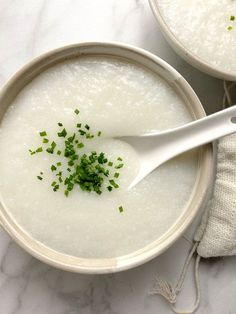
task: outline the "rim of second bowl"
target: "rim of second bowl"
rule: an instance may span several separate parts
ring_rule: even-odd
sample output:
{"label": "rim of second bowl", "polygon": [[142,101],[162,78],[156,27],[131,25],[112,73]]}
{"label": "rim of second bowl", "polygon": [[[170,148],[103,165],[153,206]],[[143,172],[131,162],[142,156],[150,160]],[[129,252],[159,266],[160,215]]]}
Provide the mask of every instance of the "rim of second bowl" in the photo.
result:
{"label": "rim of second bowl", "polygon": [[159,5],[157,0],[149,0],[149,3],[155,18],[156,19],[165,38],[170,45],[176,52],[181,57],[187,62],[199,70],[209,75],[220,79],[232,81],[236,81],[236,73],[234,74],[233,72],[220,70],[211,65],[200,58],[190,50],[182,44],[170,29],[163,16]]}
{"label": "rim of second bowl", "polygon": [[[93,274],[112,273],[132,268],[142,264],[152,259],[163,252],[179,238],[193,220],[207,196],[208,188],[212,178],[213,162],[212,148],[210,144],[201,149],[199,171],[194,190],[186,211],[182,214],[176,222],[163,236],[144,248],[127,255],[119,257],[98,259],[86,259],[70,256],[53,250],[47,247],[33,238],[28,234],[18,225],[7,211],[3,199],[1,203],[0,214],[0,220],[3,226],[6,230],[14,239],[17,243],[32,255],[42,261],[53,266],[64,270],[81,273]],[[48,52],[41,55],[32,60],[16,73],[3,87],[0,93],[0,103],[2,102],[4,108],[0,108],[4,112],[6,108],[11,101],[5,96],[9,95],[9,91],[13,91],[18,89],[12,97],[13,100],[20,90],[42,71],[56,63],[61,62],[66,59],[88,54],[99,55],[107,55],[115,57],[121,57],[140,64],[140,65],[150,69],[151,65],[158,67],[158,71],[153,71],[164,78],[174,88],[179,88],[192,107],[196,119],[205,116],[204,110],[197,96],[191,87],[183,77],[171,66],[160,58],[143,49],[117,42],[85,42],[62,47]],[[22,82],[24,77],[26,83]]]}

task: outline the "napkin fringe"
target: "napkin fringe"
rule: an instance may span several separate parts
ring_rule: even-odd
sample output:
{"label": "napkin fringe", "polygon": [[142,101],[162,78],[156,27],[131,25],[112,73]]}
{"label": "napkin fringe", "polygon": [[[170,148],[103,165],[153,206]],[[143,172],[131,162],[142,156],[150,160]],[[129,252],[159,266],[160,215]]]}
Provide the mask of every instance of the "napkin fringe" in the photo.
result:
{"label": "napkin fringe", "polygon": [[158,276],[151,292],[149,292],[153,295],[161,295],[171,306],[173,312],[177,314],[192,314],[198,309],[201,299],[200,283],[199,276],[199,266],[201,258],[200,255],[197,254],[195,261],[195,268],[194,272],[195,282],[196,297],[195,302],[191,310],[180,310],[175,307],[176,302],[178,296],[182,290],[183,285],[190,265],[195,253],[197,253],[197,249],[199,242],[195,242],[192,247],[186,259],[177,283],[174,288],[170,283],[163,279]]}

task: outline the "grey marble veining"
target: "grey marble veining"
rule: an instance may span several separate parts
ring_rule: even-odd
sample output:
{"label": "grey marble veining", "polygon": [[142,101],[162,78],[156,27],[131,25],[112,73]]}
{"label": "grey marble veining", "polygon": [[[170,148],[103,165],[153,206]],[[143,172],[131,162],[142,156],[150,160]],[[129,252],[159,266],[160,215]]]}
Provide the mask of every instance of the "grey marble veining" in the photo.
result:
{"label": "grey marble veining", "polygon": [[[189,81],[202,101],[206,110],[210,113],[220,109],[223,95],[222,82],[201,73],[187,64],[176,55],[163,38],[146,0],[48,0],[0,0],[0,86],[4,83],[13,73],[28,61],[41,53],[60,46],[72,43],[86,41],[121,41],[142,47],[158,55],[171,64]],[[0,314],[145,314],[167,314],[172,312],[162,299],[149,293],[153,285],[155,276],[159,274],[173,282],[176,280],[185,257],[191,245],[187,239],[191,240],[197,221],[183,237],[165,253],[159,257],[144,265],[128,271],[111,275],[93,276],[73,274],[55,269],[40,262],[32,257],[11,240],[4,230],[0,230]],[[236,280],[235,271],[236,257],[232,257],[213,261],[203,261],[200,266],[202,301],[197,314],[234,314],[236,310]],[[194,289],[191,269],[184,288],[179,306],[183,305],[187,307],[193,303]]]}

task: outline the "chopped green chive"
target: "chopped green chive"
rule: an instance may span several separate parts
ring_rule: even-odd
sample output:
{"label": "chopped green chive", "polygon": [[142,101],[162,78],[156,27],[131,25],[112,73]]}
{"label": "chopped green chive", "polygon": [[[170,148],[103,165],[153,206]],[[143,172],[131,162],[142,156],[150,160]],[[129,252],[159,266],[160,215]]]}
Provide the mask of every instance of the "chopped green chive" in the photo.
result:
{"label": "chopped green chive", "polygon": [[114,175],[115,178],[118,178],[119,177],[119,173],[116,172]]}
{"label": "chopped green chive", "polygon": [[108,166],[111,166],[109,167],[113,166],[113,162],[109,161],[108,164]]}
{"label": "chopped green chive", "polygon": [[230,16],[230,21],[234,21],[235,20],[235,16],[233,15]]}
{"label": "chopped green chive", "polygon": [[74,110],[75,114],[77,114],[78,115],[80,111],[77,109]]}
{"label": "chopped green chive", "polygon": [[68,163],[69,166],[73,166],[74,165],[74,161],[72,160],[71,159]]}
{"label": "chopped green chive", "polygon": [[44,148],[40,147],[38,148],[37,148],[35,152],[38,153],[43,151],[43,149]]}
{"label": "chopped green chive", "polygon": [[57,168],[54,164],[53,166],[52,164],[51,169],[52,172],[57,170]]}
{"label": "chopped green chive", "polygon": [[61,151],[59,149],[57,152],[57,155],[61,155]]}
{"label": "chopped green chive", "polygon": [[51,154],[53,154],[53,149],[50,147],[46,149],[47,152]]}
{"label": "chopped green chive", "polygon": [[123,159],[120,157],[117,158],[118,161],[122,161]]}
{"label": "chopped green chive", "polygon": [[109,180],[109,183],[115,188],[119,188],[119,185],[114,182],[116,181],[112,180]]}
{"label": "chopped green chive", "polygon": [[47,136],[47,135],[46,131],[43,131],[39,133],[41,137]]}
{"label": "chopped green chive", "polygon": [[42,180],[44,179],[40,176],[38,176],[36,177],[40,180]]}
{"label": "chopped green chive", "polygon": [[120,213],[124,212],[124,210],[122,206],[119,206],[119,211]]}
{"label": "chopped green chive", "polygon": [[232,26],[228,26],[227,29],[229,31],[233,29],[233,27]]}
{"label": "chopped green chive", "polygon": [[86,124],[85,127],[88,131],[90,129],[89,125]]}
{"label": "chopped green chive", "polygon": [[80,134],[80,135],[84,136],[86,133],[84,130],[79,129],[78,131]]}
{"label": "chopped green chive", "polygon": [[61,162],[57,162],[56,164],[57,166],[61,166],[62,165]]}
{"label": "chopped green chive", "polygon": [[82,142],[77,144],[77,148],[83,148],[84,146],[84,144]]}
{"label": "chopped green chive", "polygon": [[51,186],[55,186],[57,182],[55,181],[54,180],[51,184]]}
{"label": "chopped green chive", "polygon": [[108,191],[111,192],[113,188],[111,187],[113,186],[107,186]]}
{"label": "chopped green chive", "polygon": [[44,138],[43,141],[43,143],[48,143],[50,141],[46,138]]}
{"label": "chopped green chive", "polygon": [[62,131],[57,133],[58,135],[58,137],[66,137],[67,133],[67,131],[65,129],[64,127]]}
{"label": "chopped green chive", "polygon": [[29,151],[32,156],[33,155],[35,154],[35,151],[32,151],[30,148]]}
{"label": "chopped green chive", "polygon": [[97,134],[98,138],[99,137],[101,136],[101,132],[100,130]]}
{"label": "chopped green chive", "polygon": [[59,121],[58,126],[62,127],[64,125],[60,122]]}
{"label": "chopped green chive", "polygon": [[81,127],[81,123],[78,123],[77,126],[77,128],[80,128]]}
{"label": "chopped green chive", "polygon": [[89,133],[87,133],[86,136],[87,139],[91,139],[94,138],[94,135],[92,135]]}
{"label": "chopped green chive", "polygon": [[125,164],[120,164],[116,166],[115,165],[115,169],[119,169],[123,167],[124,165]]}
{"label": "chopped green chive", "polygon": [[57,183],[53,188],[54,193],[55,192],[59,189],[59,185]]}
{"label": "chopped green chive", "polygon": [[40,172],[40,175],[43,175],[43,172]]}

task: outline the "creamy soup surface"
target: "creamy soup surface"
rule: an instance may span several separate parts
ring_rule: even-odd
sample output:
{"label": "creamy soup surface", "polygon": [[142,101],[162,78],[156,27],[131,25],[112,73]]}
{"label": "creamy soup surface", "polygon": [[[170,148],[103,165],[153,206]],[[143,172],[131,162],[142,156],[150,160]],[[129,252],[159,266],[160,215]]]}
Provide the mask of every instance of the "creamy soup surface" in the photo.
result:
{"label": "creamy soup surface", "polygon": [[161,0],[157,0],[163,16],[166,23],[178,40],[189,50],[205,62],[218,69],[218,70],[236,73],[236,1],[232,0]]}
{"label": "creamy soup surface", "polygon": [[[0,128],[0,185],[1,195],[11,215],[22,228],[36,239],[54,250],[74,256],[103,258],[125,255],[141,248],[162,236],[176,221],[183,212],[190,198],[196,180],[197,164],[197,152],[192,152],[179,157],[161,166],[134,188],[130,190],[126,189],[138,170],[139,164],[136,154],[129,145],[112,138],[119,135],[138,134],[170,128],[189,122],[193,119],[181,99],[177,95],[161,78],[138,66],[121,60],[103,57],[81,57],[54,66],[40,75],[24,88],[14,101],[5,116]],[[72,133],[78,120],[83,123],[88,123],[94,132],[102,131],[102,136],[93,140],[87,141],[84,151],[105,152],[109,158],[114,159],[118,156],[123,157],[124,166],[120,171],[120,177],[116,180],[121,187],[110,192],[105,189],[101,195],[86,192],[76,187],[67,198],[61,189],[54,193],[50,185],[53,180],[53,174],[49,167],[58,161],[58,156],[44,153],[30,155],[28,150],[42,145],[42,139],[39,135],[39,131],[46,130],[50,139],[54,139],[62,149],[63,144],[57,137],[58,127],[57,123],[62,122]],[[44,174],[41,182],[37,176],[41,170]],[[78,116],[74,113],[75,108],[79,108],[80,112]],[[120,213],[119,206],[124,207],[124,212]]]}

